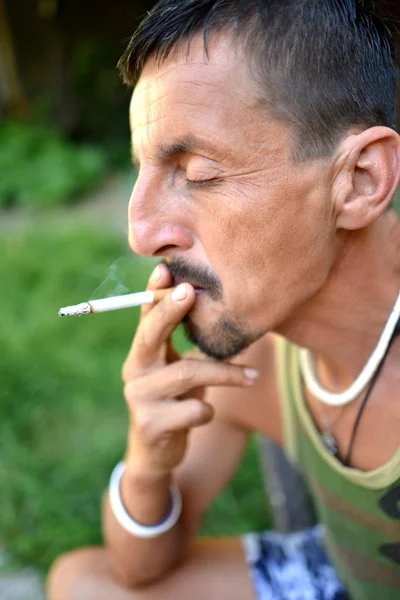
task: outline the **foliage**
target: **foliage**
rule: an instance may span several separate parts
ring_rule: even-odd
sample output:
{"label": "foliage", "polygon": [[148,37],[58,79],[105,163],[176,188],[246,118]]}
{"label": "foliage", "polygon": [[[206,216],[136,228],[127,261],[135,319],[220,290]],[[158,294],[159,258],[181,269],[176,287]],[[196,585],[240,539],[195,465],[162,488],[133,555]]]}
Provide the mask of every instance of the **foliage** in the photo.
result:
{"label": "foliage", "polygon": [[0,128],[0,207],[14,204],[33,207],[55,205],[69,201],[99,182],[104,175],[106,166],[105,153],[99,149],[89,146],[75,146],[68,142],[57,132],[37,125],[15,122],[5,122]]}
{"label": "foliage", "polygon": [[132,91],[124,85],[117,72],[116,65],[119,56],[122,52],[122,47],[119,39],[116,45],[109,40],[100,40],[91,38],[82,41],[73,48],[70,66],[71,83],[79,108],[79,134],[85,139],[101,145],[106,152],[109,162],[117,168],[130,166],[129,102]]}
{"label": "foliage", "polygon": [[[2,234],[0,241],[0,276],[3,286],[0,302],[1,315],[0,344],[2,348],[0,402],[0,487],[3,493],[0,508],[0,543],[22,562],[31,562],[46,570],[60,552],[82,545],[101,543],[100,522],[100,500],[112,469],[124,452],[127,427],[127,417],[120,378],[121,365],[127,352],[137,323],[138,311],[134,309],[78,319],[57,319],[57,308],[93,297],[92,292],[105,277],[108,265],[125,253],[125,245],[119,238],[86,224],[45,222],[35,219],[26,231]],[[267,526],[265,502],[256,461],[256,447],[252,445],[244,467],[208,515],[203,533],[236,533]],[[135,289],[142,289],[153,265],[138,260],[129,262]]]}

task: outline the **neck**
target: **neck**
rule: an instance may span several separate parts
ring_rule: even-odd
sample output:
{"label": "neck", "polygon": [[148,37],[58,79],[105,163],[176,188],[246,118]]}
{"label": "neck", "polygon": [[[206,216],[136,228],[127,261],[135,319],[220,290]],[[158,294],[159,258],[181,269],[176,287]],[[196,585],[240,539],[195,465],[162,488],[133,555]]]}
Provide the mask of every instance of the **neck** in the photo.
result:
{"label": "neck", "polygon": [[364,366],[375,347],[392,310],[400,289],[400,224],[394,211],[389,211],[368,228],[355,232],[343,232],[336,257],[327,280],[322,289],[294,312],[276,331],[297,345],[308,348],[314,355],[322,381],[328,382],[332,391],[341,391],[352,384]]}

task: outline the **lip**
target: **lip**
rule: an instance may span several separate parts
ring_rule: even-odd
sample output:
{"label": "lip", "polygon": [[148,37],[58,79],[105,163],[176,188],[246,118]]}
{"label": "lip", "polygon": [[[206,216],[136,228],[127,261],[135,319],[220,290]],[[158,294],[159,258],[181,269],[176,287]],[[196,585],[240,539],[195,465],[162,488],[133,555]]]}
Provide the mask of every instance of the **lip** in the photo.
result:
{"label": "lip", "polygon": [[196,297],[198,297],[204,295],[206,292],[207,291],[203,288],[196,288],[195,286],[194,290],[195,288],[195,293]]}
{"label": "lip", "polygon": [[196,295],[196,296],[204,294],[206,291],[206,289],[196,284],[195,282],[187,280],[182,279],[174,279],[173,283],[174,287],[175,287],[182,283],[188,283],[194,288]]}

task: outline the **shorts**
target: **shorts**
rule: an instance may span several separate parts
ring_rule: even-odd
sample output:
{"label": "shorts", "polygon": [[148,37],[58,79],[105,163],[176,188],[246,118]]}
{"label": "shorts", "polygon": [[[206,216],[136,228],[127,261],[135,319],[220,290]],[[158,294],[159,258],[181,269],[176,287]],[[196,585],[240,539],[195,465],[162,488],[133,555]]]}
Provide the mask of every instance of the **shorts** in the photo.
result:
{"label": "shorts", "polygon": [[294,533],[282,533],[272,532],[249,534],[242,537],[242,542],[256,592],[256,600],[351,600],[329,561],[323,545],[323,527],[318,525],[308,529]]}

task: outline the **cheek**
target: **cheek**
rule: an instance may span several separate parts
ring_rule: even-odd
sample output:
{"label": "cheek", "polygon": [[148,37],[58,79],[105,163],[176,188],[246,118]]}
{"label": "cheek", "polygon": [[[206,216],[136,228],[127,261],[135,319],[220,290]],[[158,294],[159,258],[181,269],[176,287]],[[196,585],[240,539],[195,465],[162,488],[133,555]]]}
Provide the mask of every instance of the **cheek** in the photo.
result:
{"label": "cheek", "polygon": [[322,285],[329,271],[330,260],[329,241],[329,225],[324,208],[324,198],[295,194],[292,190],[267,203],[259,203],[246,211],[231,207],[208,221],[209,225],[203,239],[208,258],[222,282],[227,306],[238,315],[260,325],[265,322],[266,313],[271,311],[270,318],[274,321],[317,291]]}
{"label": "cheek", "polygon": [[260,287],[262,288],[268,268],[269,245],[265,234],[266,226],[260,219],[242,211],[229,210],[209,221],[210,225],[202,237],[208,259],[222,282],[226,305],[237,314],[241,314],[249,304],[253,305],[260,295]]}

